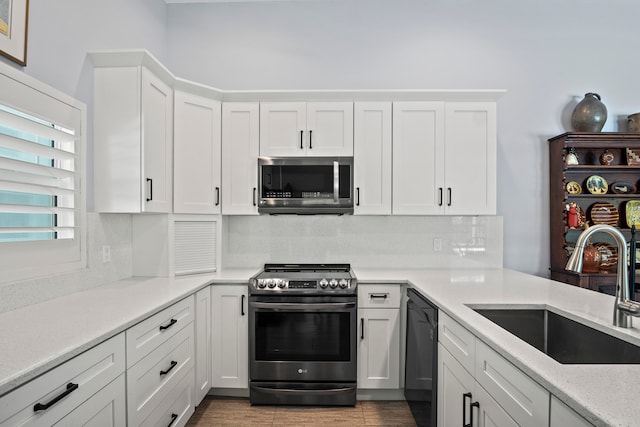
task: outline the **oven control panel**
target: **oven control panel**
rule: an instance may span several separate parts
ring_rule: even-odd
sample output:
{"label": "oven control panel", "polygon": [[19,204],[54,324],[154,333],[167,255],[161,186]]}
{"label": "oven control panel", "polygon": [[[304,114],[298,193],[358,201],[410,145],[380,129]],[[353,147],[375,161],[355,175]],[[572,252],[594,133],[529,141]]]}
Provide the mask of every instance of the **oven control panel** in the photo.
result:
{"label": "oven control panel", "polygon": [[267,291],[271,290],[275,292],[279,291],[284,292],[306,291],[327,292],[345,291],[352,290],[355,285],[355,280],[342,278],[324,278],[317,280],[298,280],[278,278],[257,278],[251,281],[254,288],[261,291]]}

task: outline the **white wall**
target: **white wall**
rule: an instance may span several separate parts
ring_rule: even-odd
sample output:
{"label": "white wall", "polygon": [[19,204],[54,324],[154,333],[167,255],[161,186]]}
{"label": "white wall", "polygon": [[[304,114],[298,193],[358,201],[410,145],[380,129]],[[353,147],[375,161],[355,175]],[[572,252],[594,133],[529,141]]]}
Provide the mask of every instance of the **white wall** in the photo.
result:
{"label": "white wall", "polygon": [[509,91],[498,103],[498,214],[504,216],[504,266],[546,277],[548,266],[548,138],[568,130],[567,119],[575,103],[587,92],[599,92],[610,112],[604,131],[619,131],[618,119],[640,110],[640,87],[637,83],[640,57],[637,53],[638,22],[640,3],[635,0],[533,0],[528,2],[508,0],[312,0],[308,1],[244,2],[229,4],[173,4],[168,6],[168,66],[176,75],[223,89],[436,89],[501,88]]}

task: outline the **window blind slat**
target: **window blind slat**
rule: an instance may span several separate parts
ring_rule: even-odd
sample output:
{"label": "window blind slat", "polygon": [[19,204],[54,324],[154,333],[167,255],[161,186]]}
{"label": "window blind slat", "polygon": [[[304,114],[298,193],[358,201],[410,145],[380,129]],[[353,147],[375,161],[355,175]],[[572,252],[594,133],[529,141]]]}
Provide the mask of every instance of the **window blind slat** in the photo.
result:
{"label": "window blind slat", "polygon": [[54,178],[74,178],[78,175],[77,172],[50,166],[46,166],[18,160],[0,157],[0,170],[10,171]]}
{"label": "window blind slat", "polygon": [[[56,159],[57,160],[74,160],[77,156],[68,150],[63,150],[52,147],[50,147],[1,133],[0,134],[0,147],[7,148],[19,152],[32,154],[38,156]],[[66,146],[69,141],[65,141],[65,143],[59,141],[60,144]]]}
{"label": "window blind slat", "polygon": [[43,206],[21,205],[4,204],[0,204],[0,213],[12,213],[35,214],[47,214],[47,213],[63,215],[73,215],[75,211],[73,207],[68,207],[68,208],[56,206]]}
{"label": "window blind slat", "polygon": [[50,186],[31,184],[20,182],[13,182],[0,179],[0,191],[9,191],[23,193],[27,193],[40,194],[52,196],[72,196],[80,190],[67,189],[54,186]]}
{"label": "window blind slat", "polygon": [[54,127],[54,124],[49,123],[49,125],[11,113],[0,108],[0,122],[4,126],[19,130],[46,138],[56,140],[70,140],[69,136],[74,137],[74,132],[70,129],[63,130],[58,127]]}

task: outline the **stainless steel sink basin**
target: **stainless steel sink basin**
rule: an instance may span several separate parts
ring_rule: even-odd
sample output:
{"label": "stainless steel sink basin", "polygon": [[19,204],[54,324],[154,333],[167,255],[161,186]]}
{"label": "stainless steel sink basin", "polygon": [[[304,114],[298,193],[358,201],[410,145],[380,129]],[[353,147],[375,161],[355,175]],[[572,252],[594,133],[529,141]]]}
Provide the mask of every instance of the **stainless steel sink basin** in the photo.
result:
{"label": "stainless steel sink basin", "polygon": [[640,347],[545,309],[483,308],[472,308],[477,312],[491,321],[534,347],[560,363],[565,364],[640,364]]}

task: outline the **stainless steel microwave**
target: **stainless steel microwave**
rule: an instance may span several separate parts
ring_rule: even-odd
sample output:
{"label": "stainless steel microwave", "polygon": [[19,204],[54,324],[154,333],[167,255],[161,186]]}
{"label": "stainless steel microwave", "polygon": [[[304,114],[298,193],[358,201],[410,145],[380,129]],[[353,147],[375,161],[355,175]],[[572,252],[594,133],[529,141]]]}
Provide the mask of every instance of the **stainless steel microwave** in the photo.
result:
{"label": "stainless steel microwave", "polygon": [[354,209],[353,186],[353,157],[259,157],[258,162],[258,212],[262,214],[352,214]]}

